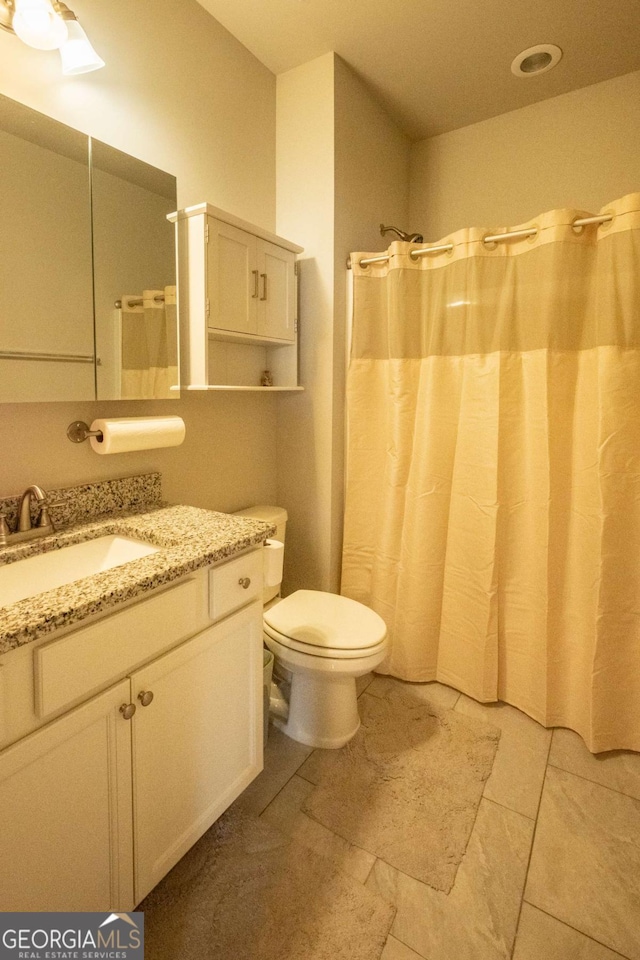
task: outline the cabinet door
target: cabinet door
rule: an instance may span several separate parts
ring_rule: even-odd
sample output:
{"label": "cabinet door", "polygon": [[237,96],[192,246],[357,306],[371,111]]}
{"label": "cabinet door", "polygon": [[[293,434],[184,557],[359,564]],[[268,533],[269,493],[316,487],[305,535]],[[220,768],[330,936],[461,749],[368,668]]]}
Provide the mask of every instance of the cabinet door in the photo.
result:
{"label": "cabinet door", "polygon": [[0,835],[0,911],[128,911],[133,908],[131,789],[131,724],[118,712],[121,705],[129,701],[130,686],[127,679],[0,753],[0,807],[3,825]]}
{"label": "cabinet door", "polygon": [[259,272],[256,263],[256,237],[239,229],[208,216],[207,284],[208,288],[209,314],[208,323],[210,328],[246,334],[255,334],[258,297]]}
{"label": "cabinet door", "polygon": [[140,902],[262,769],[262,603],[258,600],[132,675],[132,699],[139,704],[141,693],[154,694],[149,706],[138,708],[133,724],[134,836],[135,882],[136,903]]}
{"label": "cabinet door", "polygon": [[260,292],[257,331],[260,336],[291,341],[295,340],[295,254],[267,241],[257,239],[257,259],[260,277]]}

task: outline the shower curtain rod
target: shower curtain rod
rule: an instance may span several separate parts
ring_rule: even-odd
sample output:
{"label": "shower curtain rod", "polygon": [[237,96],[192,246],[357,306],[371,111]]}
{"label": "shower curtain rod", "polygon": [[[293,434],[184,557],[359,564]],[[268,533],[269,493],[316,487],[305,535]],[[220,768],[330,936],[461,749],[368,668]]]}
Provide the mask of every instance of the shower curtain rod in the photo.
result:
{"label": "shower curtain rod", "polygon": [[[129,307],[142,306],[144,302],[143,298],[127,298],[127,304]],[[166,297],[162,294],[158,294],[153,297],[154,302],[164,302]],[[115,301],[114,305],[116,309],[122,309],[122,300],[119,299]]]}
{"label": "shower curtain rod", "polygon": [[[524,238],[537,235],[538,228],[528,228],[521,230],[509,231],[493,235],[483,237],[483,243],[496,243],[511,239]],[[431,246],[411,251],[409,255],[414,260],[424,255],[443,252],[450,252],[454,247],[453,243]],[[571,223],[572,227],[580,227],[595,224],[601,224],[609,222],[613,219],[613,215],[602,215],[582,218],[578,218]],[[381,255],[376,257],[364,258],[359,261],[359,266],[365,267],[371,264],[386,263],[390,259],[389,255]],[[347,259],[347,269],[353,268],[350,255]]]}
{"label": "shower curtain rod", "polygon": [[0,350],[0,359],[7,360],[24,360],[54,362],[85,363],[101,362],[92,355],[52,353],[33,351],[22,351]]}

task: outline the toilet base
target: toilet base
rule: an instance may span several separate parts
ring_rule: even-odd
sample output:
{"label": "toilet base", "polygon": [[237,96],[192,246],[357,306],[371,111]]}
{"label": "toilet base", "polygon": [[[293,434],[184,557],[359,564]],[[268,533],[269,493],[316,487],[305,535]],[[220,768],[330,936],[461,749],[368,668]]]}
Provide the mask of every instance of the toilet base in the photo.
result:
{"label": "toilet base", "polygon": [[286,721],[280,718],[273,718],[274,725],[291,738],[308,746],[325,749],[334,749],[342,747],[353,738],[360,726],[360,718],[358,713],[356,684],[354,676],[302,673],[293,673],[288,717]]}

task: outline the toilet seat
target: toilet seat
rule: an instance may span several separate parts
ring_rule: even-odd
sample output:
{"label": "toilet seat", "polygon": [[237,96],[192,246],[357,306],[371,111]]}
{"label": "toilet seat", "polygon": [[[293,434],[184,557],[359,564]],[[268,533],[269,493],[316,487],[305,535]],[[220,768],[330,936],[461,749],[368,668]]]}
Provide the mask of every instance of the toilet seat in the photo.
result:
{"label": "toilet seat", "polygon": [[263,625],[265,637],[272,640],[289,650],[294,651],[319,660],[351,660],[373,658],[382,650],[386,650],[386,639],[374,646],[358,650],[334,649],[320,647],[309,644],[305,644],[281,634],[264,624]]}
{"label": "toilet seat", "polygon": [[340,659],[353,659],[374,656],[386,645],[387,628],[381,617],[369,608],[358,602],[338,595],[319,591],[299,590],[265,611],[263,623],[265,634],[285,647],[313,657]]}

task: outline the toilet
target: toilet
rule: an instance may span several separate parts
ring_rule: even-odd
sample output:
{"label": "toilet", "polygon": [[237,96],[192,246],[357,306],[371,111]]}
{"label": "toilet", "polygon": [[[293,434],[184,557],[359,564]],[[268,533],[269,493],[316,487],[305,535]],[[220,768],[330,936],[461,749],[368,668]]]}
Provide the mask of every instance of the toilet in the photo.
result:
{"label": "toilet", "polygon": [[[357,703],[356,678],[365,675],[381,663],[387,652],[387,629],[381,617],[365,605],[345,597],[321,591],[301,589],[281,600],[280,583],[265,588],[263,625],[265,645],[274,655],[277,666],[291,673],[291,686],[287,718],[274,721],[289,737],[307,745],[320,748],[340,748],[354,736],[360,725]],[[275,539],[284,543],[287,514],[281,507],[257,506],[239,511],[237,515],[263,520],[277,527]]]}

